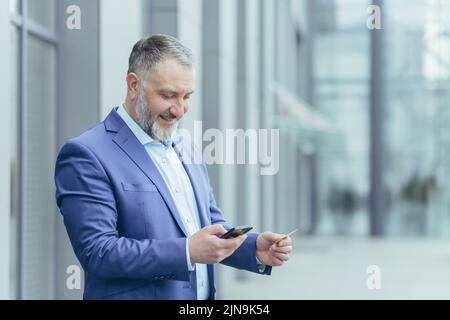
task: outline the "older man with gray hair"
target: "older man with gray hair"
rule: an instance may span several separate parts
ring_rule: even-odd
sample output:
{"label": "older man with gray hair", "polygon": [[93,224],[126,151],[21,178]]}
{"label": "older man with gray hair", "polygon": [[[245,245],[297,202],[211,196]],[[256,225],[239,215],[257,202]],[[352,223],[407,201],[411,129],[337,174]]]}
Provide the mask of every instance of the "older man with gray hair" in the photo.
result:
{"label": "older man with gray hair", "polygon": [[195,68],[191,52],[175,38],[165,35],[154,35],[136,42],[129,58],[129,69],[126,77],[127,95],[124,104],[114,108],[103,122],[67,142],[60,151],[55,168],[56,199],[75,253],[85,272],[85,299],[215,299],[214,264],[219,263],[261,274],[271,274],[271,266],[281,266],[289,257],[292,247],[290,238],[269,232],[251,233],[228,239],[219,238],[230,229],[216,203],[204,162],[195,164],[196,151],[189,142],[176,135],[179,121],[189,111],[189,100],[195,88]]}

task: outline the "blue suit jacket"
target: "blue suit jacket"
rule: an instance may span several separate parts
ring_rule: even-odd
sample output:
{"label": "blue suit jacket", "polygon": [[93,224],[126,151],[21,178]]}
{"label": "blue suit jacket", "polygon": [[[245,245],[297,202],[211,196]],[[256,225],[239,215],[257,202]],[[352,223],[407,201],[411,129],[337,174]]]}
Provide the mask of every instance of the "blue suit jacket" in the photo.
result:
{"label": "blue suit jacket", "polygon": [[[64,222],[75,253],[85,272],[84,299],[197,299],[195,272],[188,272],[185,243],[187,235],[176,206],[160,173],[142,145],[114,109],[104,121],[63,145],[57,159],[55,173],[57,204],[64,218]],[[226,229],[230,228],[216,204],[205,165],[187,161],[193,157],[191,145],[181,140],[173,142],[192,184],[198,207],[202,226],[222,223]],[[257,234],[249,234],[248,238],[234,254],[222,262],[226,265],[259,273],[255,255]],[[212,300],[215,296],[213,266],[208,264],[208,272]],[[265,273],[270,274],[271,268],[267,267]]]}

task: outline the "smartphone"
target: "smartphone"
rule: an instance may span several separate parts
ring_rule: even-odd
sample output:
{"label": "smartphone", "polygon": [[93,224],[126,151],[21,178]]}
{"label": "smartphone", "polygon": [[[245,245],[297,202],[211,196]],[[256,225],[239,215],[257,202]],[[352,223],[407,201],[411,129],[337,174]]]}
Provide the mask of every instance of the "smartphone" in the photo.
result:
{"label": "smartphone", "polygon": [[238,226],[233,228],[232,228],[227,232],[220,237],[222,239],[228,239],[237,237],[246,233],[253,229],[253,227],[247,226]]}

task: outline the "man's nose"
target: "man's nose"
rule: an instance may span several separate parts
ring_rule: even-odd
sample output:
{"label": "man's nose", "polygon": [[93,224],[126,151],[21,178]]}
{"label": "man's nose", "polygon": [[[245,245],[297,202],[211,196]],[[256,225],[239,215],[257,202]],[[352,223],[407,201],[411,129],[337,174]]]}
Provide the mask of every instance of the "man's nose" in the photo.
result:
{"label": "man's nose", "polygon": [[178,101],[176,105],[172,106],[171,110],[171,113],[179,119],[187,112],[187,107],[185,102],[183,101]]}

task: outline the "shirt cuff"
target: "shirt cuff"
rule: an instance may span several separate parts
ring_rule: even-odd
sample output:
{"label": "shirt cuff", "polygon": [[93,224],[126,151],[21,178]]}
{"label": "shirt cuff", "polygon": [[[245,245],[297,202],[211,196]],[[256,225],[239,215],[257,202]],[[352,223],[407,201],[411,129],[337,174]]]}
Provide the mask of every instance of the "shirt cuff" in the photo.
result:
{"label": "shirt cuff", "polygon": [[257,266],[258,264],[258,269],[260,273],[264,273],[266,269],[267,265],[263,264],[256,256]]}
{"label": "shirt cuff", "polygon": [[189,238],[186,238],[186,256],[188,271],[194,271],[195,269],[195,265],[193,265],[190,258],[189,249],[189,242],[188,244]]}

